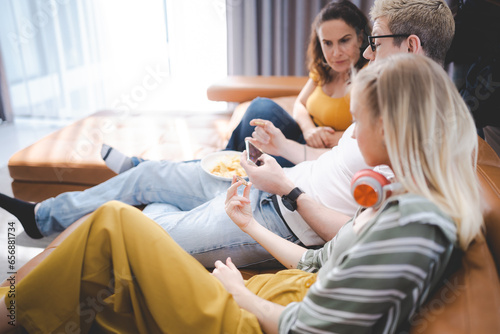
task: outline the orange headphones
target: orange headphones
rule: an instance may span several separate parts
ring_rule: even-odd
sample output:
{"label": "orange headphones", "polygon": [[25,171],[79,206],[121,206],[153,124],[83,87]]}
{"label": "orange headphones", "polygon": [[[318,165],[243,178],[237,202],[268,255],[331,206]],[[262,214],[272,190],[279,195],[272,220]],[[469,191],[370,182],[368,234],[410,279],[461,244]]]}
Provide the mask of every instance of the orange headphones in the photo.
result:
{"label": "orange headphones", "polygon": [[365,208],[372,207],[376,208],[382,204],[384,200],[394,193],[401,191],[402,188],[400,183],[391,183],[386,177],[379,173],[369,169],[364,169],[355,173],[351,182],[351,193],[357,203]]}

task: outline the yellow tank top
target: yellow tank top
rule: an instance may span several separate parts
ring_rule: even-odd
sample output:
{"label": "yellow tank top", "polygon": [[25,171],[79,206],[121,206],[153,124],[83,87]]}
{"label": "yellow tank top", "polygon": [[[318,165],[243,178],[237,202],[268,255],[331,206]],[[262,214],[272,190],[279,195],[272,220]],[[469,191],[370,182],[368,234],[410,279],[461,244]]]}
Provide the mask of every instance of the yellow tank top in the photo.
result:
{"label": "yellow tank top", "polygon": [[[340,98],[333,98],[324,93],[322,86],[318,85],[306,101],[306,108],[311,116],[314,123],[318,126],[327,126],[339,131],[344,131],[352,124],[352,117],[350,111],[350,93]],[[310,76],[316,83],[317,81],[314,74],[310,72]]]}

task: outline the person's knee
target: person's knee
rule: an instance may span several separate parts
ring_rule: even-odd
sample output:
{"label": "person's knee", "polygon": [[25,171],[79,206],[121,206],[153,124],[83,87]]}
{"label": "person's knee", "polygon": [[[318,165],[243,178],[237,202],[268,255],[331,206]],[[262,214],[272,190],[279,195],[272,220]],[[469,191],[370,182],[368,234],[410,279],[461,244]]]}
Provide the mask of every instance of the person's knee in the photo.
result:
{"label": "person's knee", "polygon": [[262,97],[255,97],[257,98],[253,99],[250,105],[255,105],[253,106],[261,105],[265,105],[269,104],[274,103],[274,101],[268,98]]}
{"label": "person's knee", "polygon": [[272,116],[277,107],[280,107],[272,100],[267,98],[263,98],[257,97],[259,98],[254,99],[250,105],[245,113],[244,117],[250,120],[255,118],[259,118],[268,119]]}
{"label": "person's knee", "polygon": [[147,160],[137,165],[134,169],[138,171],[145,172],[147,173],[148,172],[154,171],[158,169],[161,162],[157,160]]}
{"label": "person's knee", "polygon": [[257,110],[271,108],[276,106],[278,104],[272,100],[268,98],[257,97],[251,102],[248,108],[248,110]]}
{"label": "person's knee", "polygon": [[142,213],[140,210],[132,206],[116,200],[112,200],[101,205],[94,213],[92,220],[92,225],[96,228],[119,230],[128,229],[124,226],[129,225],[136,226],[140,220],[149,220]]}
{"label": "person's knee", "polygon": [[122,202],[116,200],[112,200],[105,203],[98,208],[95,212],[98,214],[113,214],[121,211],[122,210],[128,210],[134,208]]}
{"label": "person's knee", "polygon": [[159,178],[159,173],[161,169],[162,163],[161,161],[152,160],[148,160],[141,163],[133,169],[137,179],[140,179],[140,182],[144,184],[151,180],[157,180],[157,175]]}

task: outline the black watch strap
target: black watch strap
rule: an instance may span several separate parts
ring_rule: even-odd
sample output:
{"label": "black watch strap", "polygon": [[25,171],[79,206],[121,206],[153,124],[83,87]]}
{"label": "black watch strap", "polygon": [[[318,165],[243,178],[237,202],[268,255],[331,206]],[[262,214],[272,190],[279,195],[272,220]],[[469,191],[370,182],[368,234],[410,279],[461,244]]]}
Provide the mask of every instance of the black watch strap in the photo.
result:
{"label": "black watch strap", "polygon": [[300,195],[304,193],[299,187],[295,187],[288,195],[283,195],[282,197],[282,201],[284,206],[291,211],[295,211],[297,208],[297,200]]}

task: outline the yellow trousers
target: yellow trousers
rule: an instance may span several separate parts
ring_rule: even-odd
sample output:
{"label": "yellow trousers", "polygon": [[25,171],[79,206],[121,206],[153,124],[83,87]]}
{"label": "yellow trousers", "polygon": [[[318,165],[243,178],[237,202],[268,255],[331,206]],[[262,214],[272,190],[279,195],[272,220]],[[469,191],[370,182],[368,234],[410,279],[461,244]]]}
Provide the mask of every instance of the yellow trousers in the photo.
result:
{"label": "yellow trousers", "polygon": [[[255,315],[240,308],[218,280],[214,277],[196,260],[188,254],[160,227],[136,209],[118,202],[109,202],[96,211],[86,222],[79,227],[36,268],[17,284],[15,298],[17,322],[30,333],[75,333],[80,332],[131,333],[262,333]],[[258,275],[246,282],[248,288],[263,298],[283,305],[302,300],[308,288],[315,279],[315,275],[296,270],[285,270],[275,274]],[[193,238],[204,237],[202,231]],[[5,303],[9,305],[11,299],[7,298]]]}

